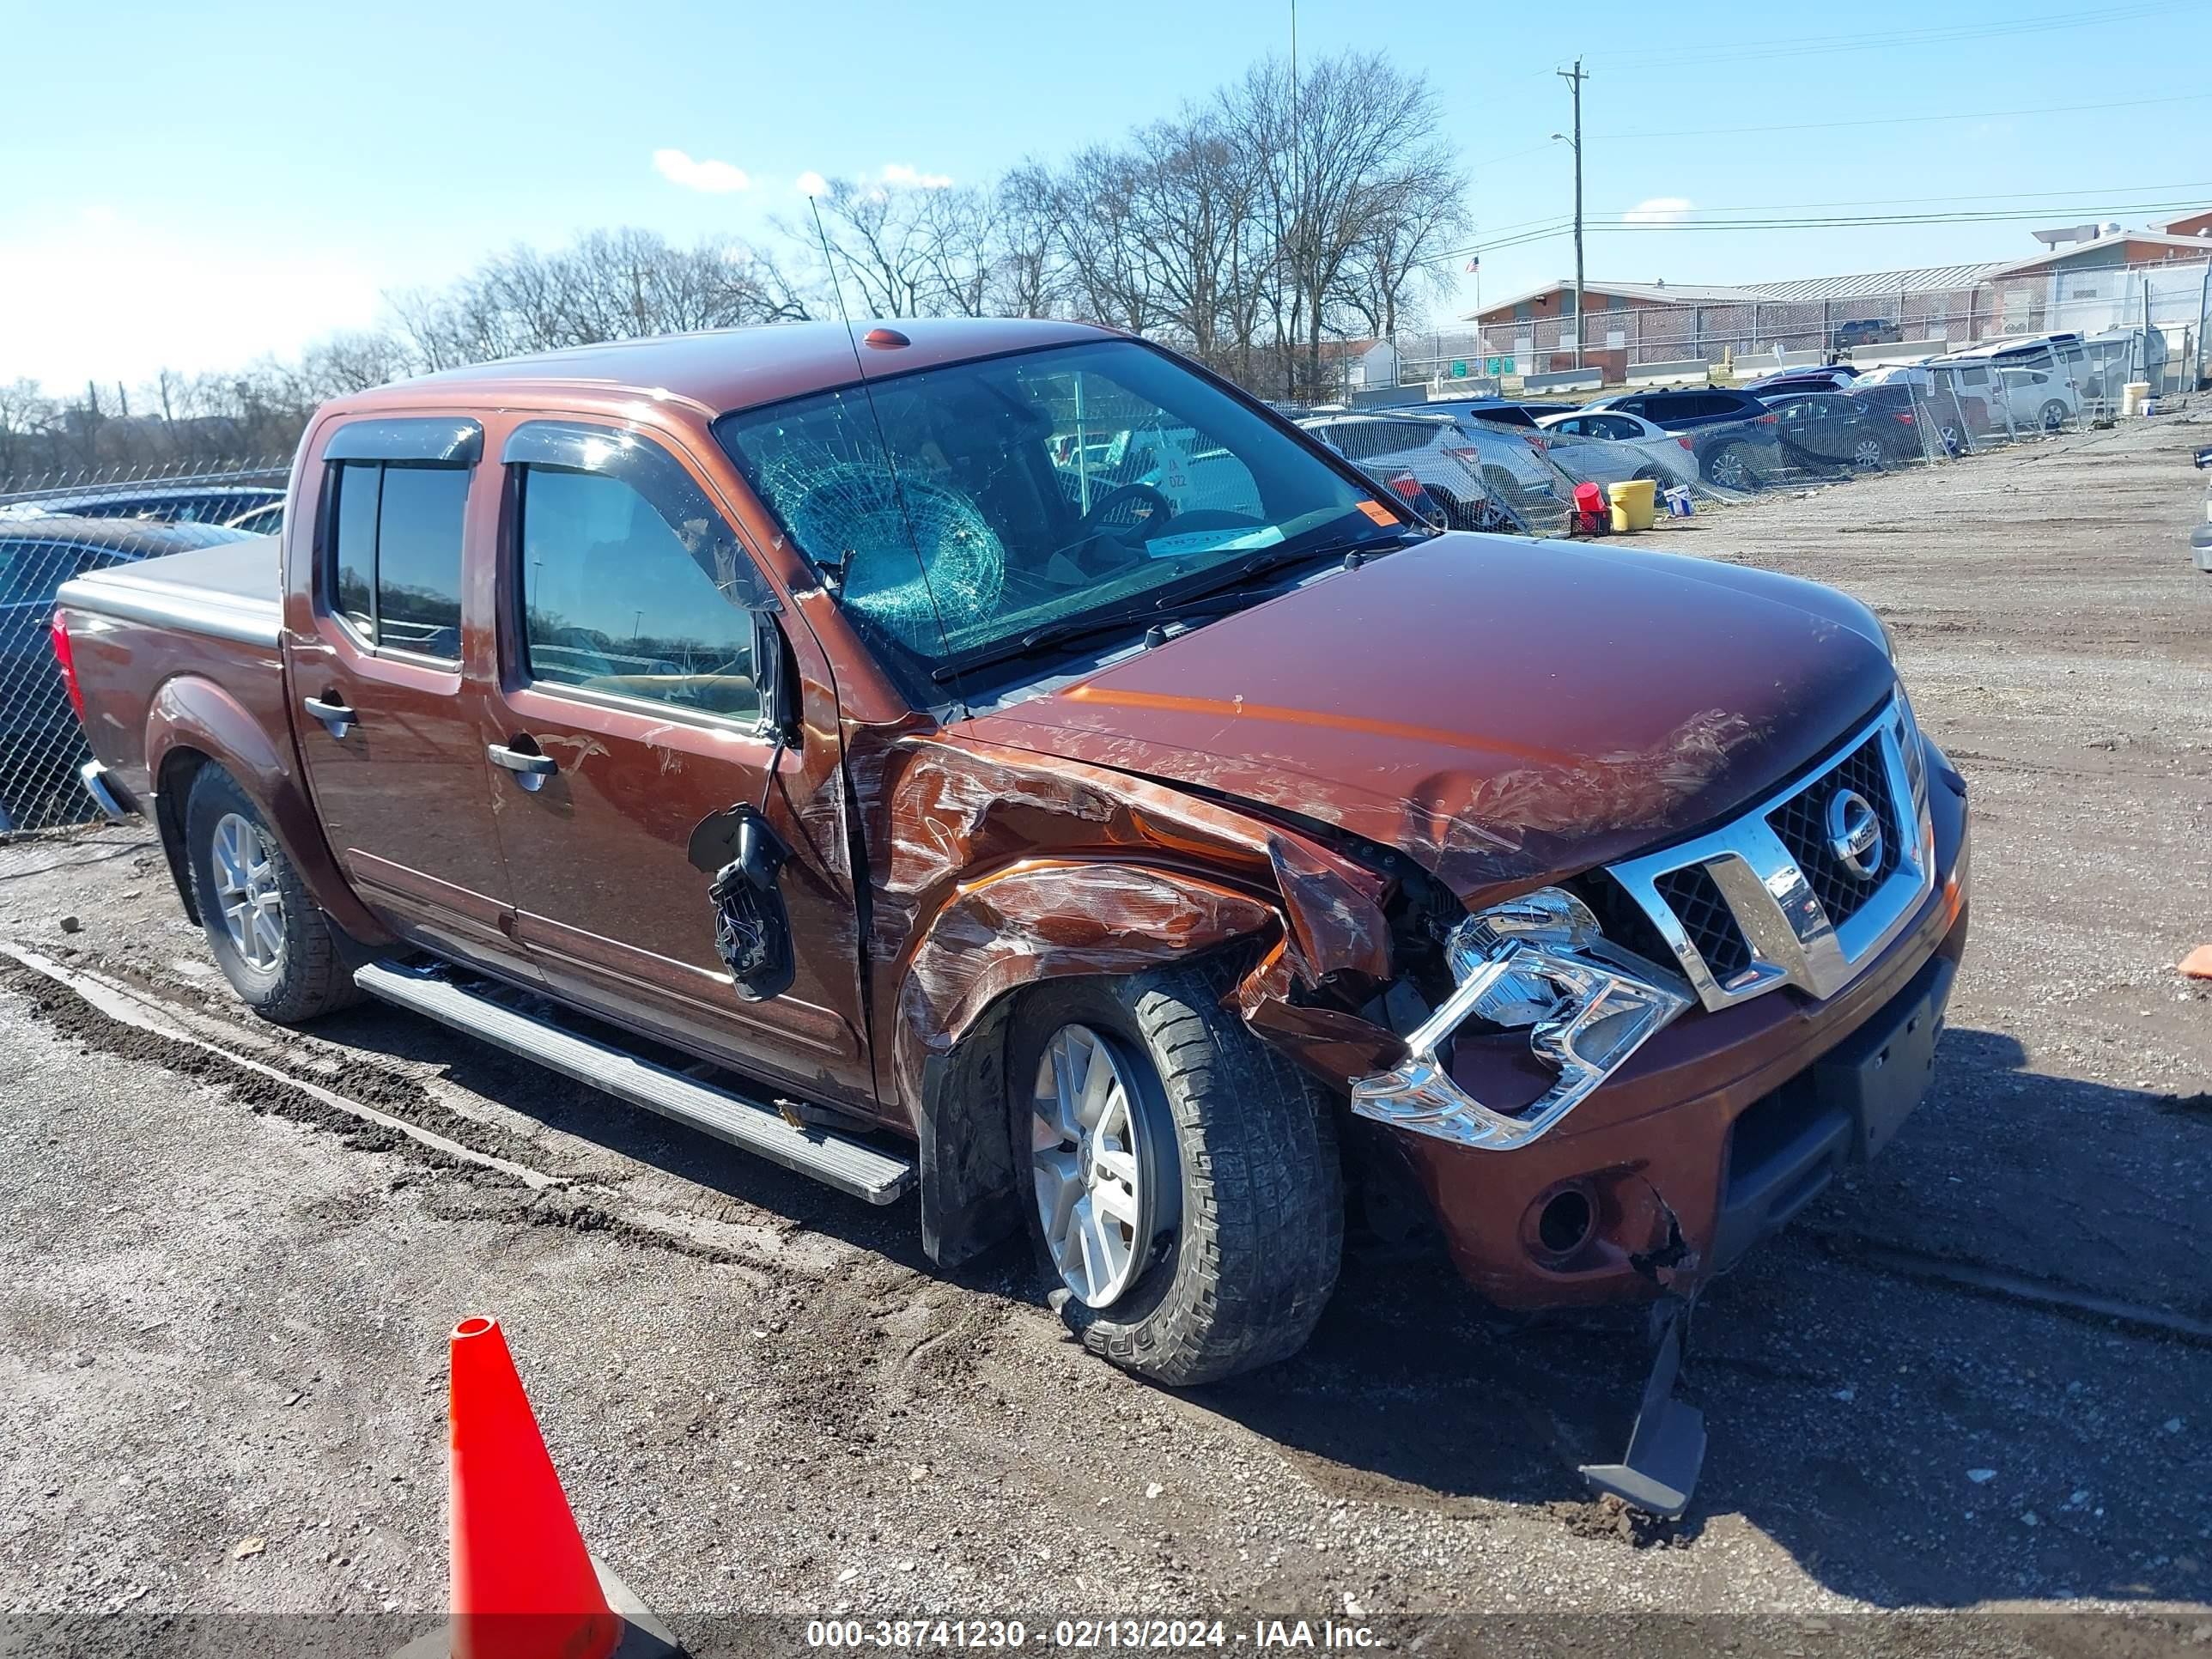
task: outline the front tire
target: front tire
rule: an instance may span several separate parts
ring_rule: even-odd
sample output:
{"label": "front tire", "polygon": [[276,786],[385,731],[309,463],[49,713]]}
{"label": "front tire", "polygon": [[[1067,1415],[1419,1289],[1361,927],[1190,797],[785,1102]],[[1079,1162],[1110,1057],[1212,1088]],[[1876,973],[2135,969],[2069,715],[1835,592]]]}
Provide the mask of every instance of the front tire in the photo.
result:
{"label": "front tire", "polygon": [[341,957],[335,929],[310,898],[294,866],[270,831],[258,809],[227,771],[210,763],[194,775],[185,807],[185,836],[194,899],[211,952],[239,997],[256,1013],[276,1024],[301,1023],[353,1002],[358,995]]}
{"label": "front tire", "polygon": [[2054,399],[2046,403],[2040,411],[2040,423],[2045,433],[2057,433],[2063,429],[2068,416],[2067,407],[2063,402]]}
{"label": "front tire", "polygon": [[[1202,1384],[1288,1358],[1307,1341],[1335,1283],[1341,1249],[1343,1200],[1332,1103],[1317,1085],[1218,1005],[1227,982],[1216,972],[1188,967],[1048,984],[1030,994],[1018,1014],[1009,1069],[1010,1112],[1030,1230],[1052,1280],[1071,1297],[1065,1310],[1091,1350],[1170,1387]],[[1066,1223],[1087,1203],[1088,1221],[1073,1229]]]}

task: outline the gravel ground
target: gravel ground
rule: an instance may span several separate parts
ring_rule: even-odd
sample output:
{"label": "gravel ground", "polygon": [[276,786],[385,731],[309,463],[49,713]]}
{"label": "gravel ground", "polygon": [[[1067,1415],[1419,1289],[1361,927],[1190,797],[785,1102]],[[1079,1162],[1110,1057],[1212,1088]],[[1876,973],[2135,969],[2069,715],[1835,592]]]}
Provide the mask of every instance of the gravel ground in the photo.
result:
{"label": "gravel ground", "polygon": [[1685,1382],[1712,1435],[1702,1490],[1686,1522],[1658,1526],[1584,1501],[1573,1464],[1617,1450],[1641,1374],[1641,1347],[1619,1323],[1500,1328],[1435,1265],[1355,1255],[1316,1342],[1294,1362],[1228,1386],[1170,1395],[1085,1357],[1009,1261],[946,1279],[921,1258],[911,1203],[875,1212],[405,1015],[368,1007],[290,1035],[243,1018],[136,829],[0,848],[0,939],[117,979],[183,1027],[497,1162],[467,1162],[106,1013],[23,968],[0,963],[0,1068],[15,1131],[0,1153],[0,1599],[46,1641],[108,1651],[120,1630],[161,1646],[192,1615],[313,1614],[386,1652],[444,1603],[444,1336],[465,1312],[501,1316],[587,1538],[696,1650],[757,1651],[791,1637],[722,1622],[738,1614],[1225,1615],[1227,1645],[1250,1645],[1255,1612],[1364,1623],[1437,1651],[1756,1650],[2212,1653],[2211,995],[2172,967],[2212,929],[2212,581],[2191,569],[2185,541],[2201,496],[2185,456],[2208,426],[2165,419],[1668,523],[1662,545],[1818,577],[1865,597],[1892,625],[1919,711],[1974,787],[1976,932],[1931,1097],[1890,1151],[1705,1297]]}

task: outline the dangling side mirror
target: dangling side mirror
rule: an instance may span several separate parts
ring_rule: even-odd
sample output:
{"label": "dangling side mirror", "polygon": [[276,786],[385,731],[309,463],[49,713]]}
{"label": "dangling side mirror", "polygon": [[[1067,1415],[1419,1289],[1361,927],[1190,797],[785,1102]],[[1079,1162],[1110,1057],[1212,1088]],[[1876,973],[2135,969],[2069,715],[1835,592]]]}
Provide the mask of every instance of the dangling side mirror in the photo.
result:
{"label": "dangling side mirror", "polygon": [[686,853],[692,866],[710,878],[707,892],[714,909],[716,949],[732,974],[733,988],[742,1000],[762,1002],[788,990],[795,975],[791,926],[778,881],[792,850],[756,807],[741,802],[702,820],[692,833]]}

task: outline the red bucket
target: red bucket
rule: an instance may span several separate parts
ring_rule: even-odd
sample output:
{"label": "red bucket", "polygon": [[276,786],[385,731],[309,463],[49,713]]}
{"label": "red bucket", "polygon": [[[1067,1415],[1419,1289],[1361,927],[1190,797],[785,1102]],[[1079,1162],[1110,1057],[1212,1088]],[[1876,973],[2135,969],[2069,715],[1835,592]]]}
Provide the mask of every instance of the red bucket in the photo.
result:
{"label": "red bucket", "polygon": [[1601,486],[1594,483],[1583,483],[1576,486],[1574,492],[1574,528],[1577,534],[1596,536],[1608,533],[1611,527],[1609,506]]}

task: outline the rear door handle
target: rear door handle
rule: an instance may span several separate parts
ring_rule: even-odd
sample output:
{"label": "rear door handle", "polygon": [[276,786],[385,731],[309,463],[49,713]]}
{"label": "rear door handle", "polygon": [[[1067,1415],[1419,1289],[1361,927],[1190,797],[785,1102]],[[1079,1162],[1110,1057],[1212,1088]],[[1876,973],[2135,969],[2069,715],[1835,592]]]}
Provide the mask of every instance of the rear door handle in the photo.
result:
{"label": "rear door handle", "polygon": [[352,708],[341,701],[308,696],[302,699],[302,705],[306,711],[320,722],[335,739],[343,740],[355,725],[358,724],[358,716]]}
{"label": "rear door handle", "polygon": [[493,763],[516,775],[518,784],[526,791],[533,792],[541,787],[544,779],[557,773],[557,764],[551,757],[540,753],[520,750],[504,744],[492,744],[487,746],[487,756]]}

